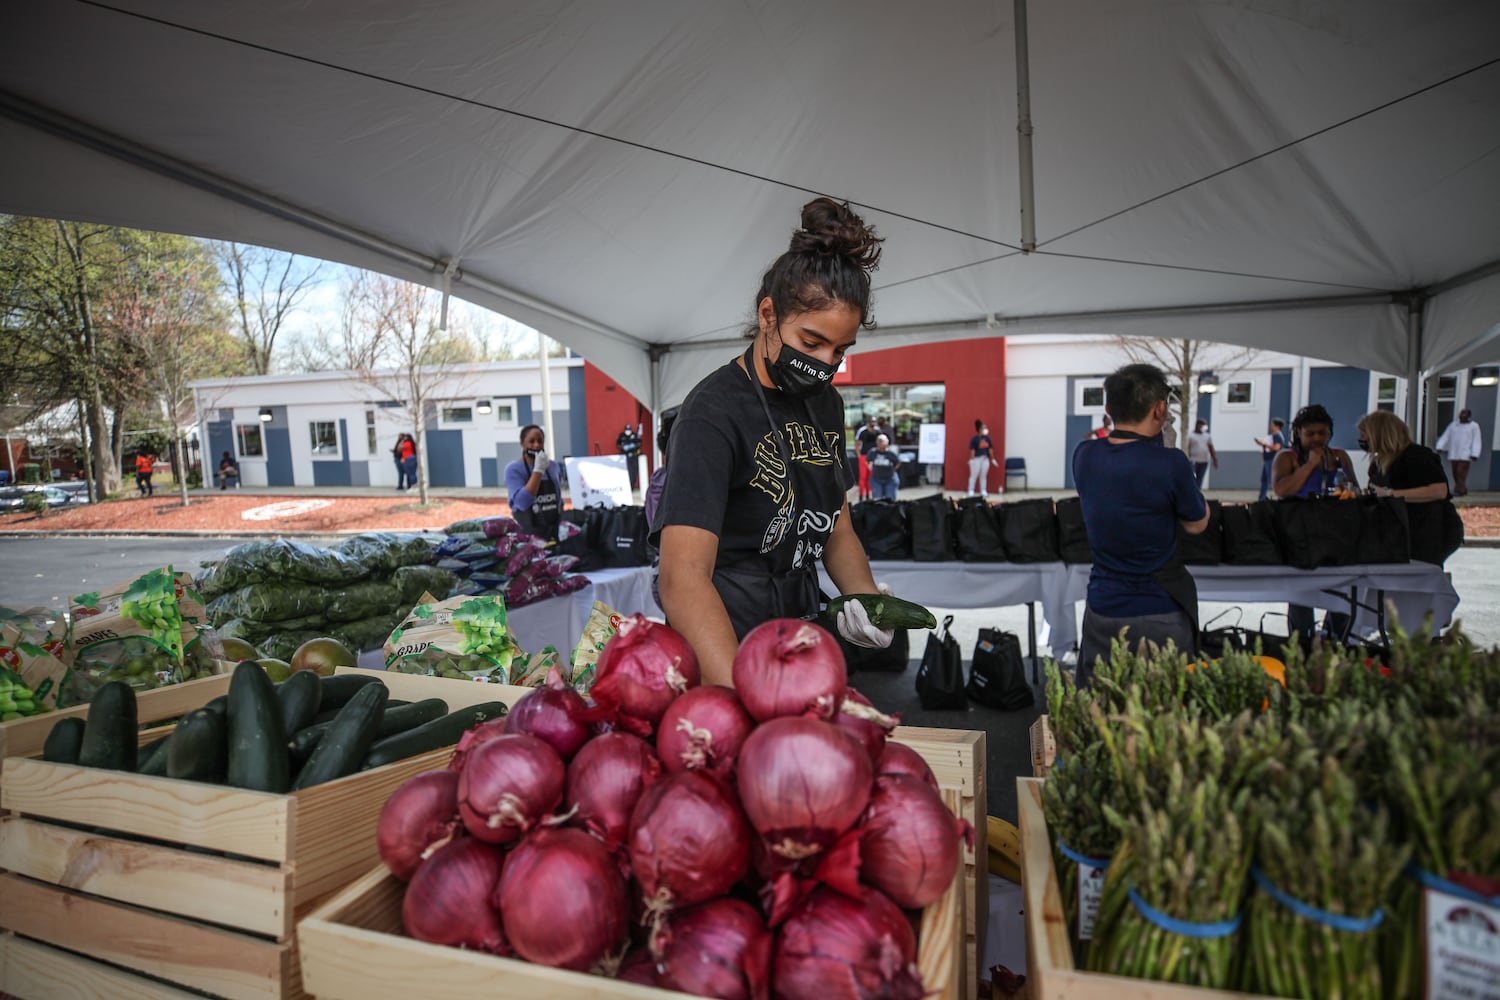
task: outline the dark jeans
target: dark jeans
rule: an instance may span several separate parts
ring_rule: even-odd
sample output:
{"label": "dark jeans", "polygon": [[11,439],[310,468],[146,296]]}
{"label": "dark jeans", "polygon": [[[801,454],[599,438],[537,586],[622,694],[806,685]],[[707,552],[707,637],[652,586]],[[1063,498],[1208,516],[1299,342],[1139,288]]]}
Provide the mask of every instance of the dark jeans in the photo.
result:
{"label": "dark jeans", "polygon": [[1471,464],[1470,460],[1449,460],[1453,478],[1453,495],[1458,496],[1468,495],[1468,485],[1467,480]]}
{"label": "dark jeans", "polygon": [[145,473],[137,473],[136,479],[139,495],[154,495],[154,490],[151,474]]}
{"label": "dark jeans", "polygon": [[894,475],[889,480],[880,480],[872,479],[871,484],[874,499],[881,499],[896,500],[898,492],[898,481]]}
{"label": "dark jeans", "polygon": [[1271,487],[1271,477],[1274,455],[1268,455],[1264,460],[1260,483],[1260,487],[1258,500],[1266,500]]}
{"label": "dark jeans", "polygon": [[1193,465],[1195,480],[1201,491],[1209,464],[1206,462],[1195,462]]}

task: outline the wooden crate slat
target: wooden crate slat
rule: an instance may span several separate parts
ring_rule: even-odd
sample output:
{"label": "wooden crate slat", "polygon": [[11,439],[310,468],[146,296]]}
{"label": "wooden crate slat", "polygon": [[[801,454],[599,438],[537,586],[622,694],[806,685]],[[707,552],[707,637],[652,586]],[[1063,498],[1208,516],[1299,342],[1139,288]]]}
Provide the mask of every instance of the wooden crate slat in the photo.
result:
{"label": "wooden crate slat", "polygon": [[130,972],[37,942],[7,934],[0,938],[0,990],[25,1000],[193,1000],[201,1000],[201,996],[141,977]]}
{"label": "wooden crate slat", "polygon": [[172,848],[117,839],[17,817],[0,820],[0,868],[41,881],[127,903],[285,939],[295,930],[289,896],[290,873],[280,867],[226,859]]}
{"label": "wooden crate slat", "polygon": [[[935,995],[940,1000],[957,1000],[967,986],[964,974],[964,964],[968,949],[964,934],[965,918],[965,879],[963,869],[960,865],[948,889],[938,901],[923,911],[919,933],[918,965],[924,984],[941,982],[945,986]],[[961,796],[956,788],[944,788],[941,795],[951,812],[958,813]]]}
{"label": "wooden crate slat", "polygon": [[[214,697],[227,691],[230,678],[225,674],[155,689],[137,695],[138,722],[146,723],[182,715],[201,706]],[[0,724],[0,758],[39,755],[54,722],[71,717],[86,718],[88,708],[87,704]]]}
{"label": "wooden crate slat", "polygon": [[0,808],[17,813],[49,818],[277,862],[289,861],[291,797],[212,785],[24,759],[14,758],[4,761],[0,785]]}
{"label": "wooden crate slat", "polygon": [[298,977],[293,943],[277,944],[52,887],[10,874],[0,875],[0,927],[62,947],[86,947],[92,957],[234,1000],[255,1000],[293,995]]}

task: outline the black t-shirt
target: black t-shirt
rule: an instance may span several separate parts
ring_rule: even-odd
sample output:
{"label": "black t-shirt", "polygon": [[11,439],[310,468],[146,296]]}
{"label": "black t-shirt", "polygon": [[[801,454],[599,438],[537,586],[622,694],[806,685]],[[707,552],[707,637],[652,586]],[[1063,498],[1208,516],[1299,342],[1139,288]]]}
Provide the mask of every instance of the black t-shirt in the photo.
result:
{"label": "black t-shirt", "polygon": [[877,440],[881,432],[876,428],[866,426],[860,430],[857,438],[860,455],[866,455],[877,448]]}
{"label": "black t-shirt", "polygon": [[868,461],[872,480],[884,482],[894,478],[896,468],[899,464],[896,453],[888,449],[882,453],[878,448],[869,454]]}
{"label": "black t-shirt", "polygon": [[[1372,462],[1370,473],[1371,484],[1388,486],[1391,490],[1406,490],[1439,483],[1448,484],[1441,458],[1436,453],[1424,446],[1413,444],[1396,457],[1386,474],[1381,475],[1377,466]],[[1451,548],[1446,538],[1445,520],[1448,516],[1449,500],[1433,502],[1410,503],[1406,505],[1413,559],[1441,565]]]}
{"label": "black t-shirt", "polygon": [[719,537],[718,568],[756,558],[770,572],[781,573],[817,563],[845,500],[842,439],[843,399],[831,385],[808,401],[791,399],[772,387],[764,390],[768,407],[783,436],[794,467],[790,478],[749,374],[733,361],[701,380],[682,404],[670,438],[668,467],[673,470],[664,489],[653,528],[653,542],[666,525],[682,525],[706,529]]}

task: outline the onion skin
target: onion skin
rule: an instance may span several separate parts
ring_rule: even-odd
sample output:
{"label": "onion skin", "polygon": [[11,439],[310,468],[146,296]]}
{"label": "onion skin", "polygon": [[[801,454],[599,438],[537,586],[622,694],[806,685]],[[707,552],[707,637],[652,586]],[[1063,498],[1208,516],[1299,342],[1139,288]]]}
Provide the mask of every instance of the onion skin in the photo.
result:
{"label": "onion skin", "polygon": [[502,871],[503,857],[499,849],[467,836],[454,841],[441,848],[419,866],[408,885],[402,907],[402,920],[405,933],[416,940],[471,949],[499,955],[512,955],[503,930],[500,913],[491,905],[491,893]]}
{"label": "onion skin", "polygon": [[888,741],[883,749],[875,770],[877,777],[898,774],[904,774],[918,777],[935,790],[939,787],[936,778],[927,762],[915,751],[900,743]]}
{"label": "onion skin", "polygon": [[492,844],[508,844],[518,839],[540,821],[554,812],[562,800],[566,777],[565,765],[551,746],[534,736],[506,734],[483,744],[471,752],[460,778],[458,793],[461,817],[465,826],[474,837]]}
{"label": "onion skin", "polygon": [[762,723],[774,718],[805,715],[831,721],[842,703],[847,686],[847,670],[837,641],[821,627],[800,619],[772,619],[751,630],[743,639],[733,661],[732,674],[734,687],[752,717]]}
{"label": "onion skin", "polygon": [[673,913],[652,939],[651,950],[657,957],[658,984],[664,988],[725,1000],[765,1000],[769,995],[770,963],[774,939],[759,914],[748,903],[725,896]]}
{"label": "onion skin", "polygon": [[739,751],[755,724],[733,688],[717,685],[708,685],[690,689],[671,703],[659,722],[657,736],[657,749],[663,767],[670,773],[701,768],[720,777],[732,774]]}
{"label": "onion skin", "polygon": [[505,733],[532,735],[549,744],[565,762],[571,759],[592,735],[590,723],[584,719],[589,707],[581,695],[563,681],[555,669],[549,676],[547,685],[532,691],[520,698],[505,717]]}
{"label": "onion skin", "polygon": [[879,997],[888,1000],[921,1000],[924,994],[920,974],[915,964],[916,940],[904,913],[890,900],[874,888],[864,887],[861,900],[855,900],[825,887],[816,888],[781,927],[776,942],[772,971],[777,997],[813,997],[831,1000],[862,1000]]}
{"label": "onion skin", "polygon": [[861,878],[887,894],[898,906],[920,910],[941,897],[951,885],[959,863],[962,832],[959,819],[950,812],[939,795],[921,779],[910,775],[885,775],[877,778],[862,825]]}
{"label": "onion skin", "polygon": [[454,837],[463,828],[459,819],[457,791],[460,776],[452,771],[438,770],[414,775],[394,791],[382,809],[377,827],[377,846],[382,859],[391,873],[404,882],[409,880],[423,860]]}
{"label": "onion skin", "polygon": [[466,732],[460,739],[450,760],[449,769],[461,773],[465,766],[468,755],[484,743],[505,734],[508,719],[504,716],[482,723]]}
{"label": "onion skin", "polygon": [[740,751],[737,781],[741,801],[750,822],[774,854],[795,862],[825,851],[860,819],[869,800],[874,770],[860,741],[832,723],[807,718],[783,717],[762,724],[752,733]]}
{"label": "onion skin", "polygon": [[870,755],[872,766],[878,764],[889,734],[899,723],[899,715],[886,714],[876,710],[870,701],[853,688],[848,688],[840,709],[832,721],[859,739]]}
{"label": "onion skin", "polygon": [[597,840],[580,830],[543,828],[532,831],[510,852],[495,889],[493,903],[500,911],[508,941],[516,953],[535,964],[588,972],[622,944],[627,930],[627,884],[612,856]]}
{"label": "onion skin", "polygon": [[662,768],[655,751],[643,740],[626,732],[613,732],[595,737],[585,744],[568,766],[565,799],[566,810],[572,813],[571,823],[589,832],[611,850],[621,847],[629,836],[631,816],[642,795],[661,778]]}
{"label": "onion skin", "polygon": [[648,907],[655,913],[671,907],[684,907],[726,894],[748,871],[752,832],[732,792],[711,777],[695,771],[687,771],[664,778],[642,796],[632,817],[629,850],[630,866],[643,891]]}
{"label": "onion skin", "polygon": [[590,714],[591,721],[605,720],[644,738],[650,738],[666,709],[677,696],[701,682],[698,659],[685,638],[668,626],[653,622],[638,614],[624,619],[616,633],[601,652],[590,694],[597,706]]}
{"label": "onion skin", "polygon": [[624,957],[614,978],[622,981],[654,987],[660,986],[656,968],[656,962],[646,948],[636,948],[628,952]]}

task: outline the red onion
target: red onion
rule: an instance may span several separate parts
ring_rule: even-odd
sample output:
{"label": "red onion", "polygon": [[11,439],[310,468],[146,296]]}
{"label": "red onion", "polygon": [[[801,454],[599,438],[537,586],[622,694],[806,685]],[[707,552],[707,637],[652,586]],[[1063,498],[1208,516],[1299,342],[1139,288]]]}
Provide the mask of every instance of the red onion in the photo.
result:
{"label": "red onion", "polygon": [[691,689],[674,700],[661,718],[657,734],[657,749],[666,770],[674,773],[682,770],[703,769],[724,777],[730,774],[741,746],[755,724],[732,688],[715,684]]}
{"label": "red onion", "polygon": [[876,766],[876,776],[901,774],[910,775],[920,778],[936,790],[939,786],[934,774],[924,758],[909,747],[893,741],[888,741],[882,751],[880,759]]}
{"label": "red onion", "polygon": [[620,847],[628,837],[632,814],[643,793],[660,778],[661,765],[654,750],[643,740],[627,733],[613,732],[593,738],[580,750],[568,766],[565,805],[572,814],[572,823],[583,828],[599,839],[611,850]]}
{"label": "red onion", "polygon": [[832,719],[843,700],[847,683],[847,674],[842,654],[836,640],[825,630],[809,622],[796,619],[773,619],[756,627],[743,638],[733,662],[732,673],[734,686],[750,715],[760,722],[779,717],[808,715],[827,720]]}
{"label": "red onion", "polygon": [[884,892],[900,906],[917,910],[935,901],[951,886],[960,858],[960,842],[966,825],[950,812],[937,792],[919,778],[909,775],[888,775],[877,778],[862,824],[861,878]]}
{"label": "red onion", "polygon": [[879,712],[868,699],[852,688],[848,688],[840,709],[833,721],[859,739],[869,753],[872,765],[878,764],[887,737],[899,722],[899,716],[889,715]]}
{"label": "red onion", "polygon": [[554,668],[549,674],[546,685],[522,696],[511,708],[505,719],[507,733],[532,735],[548,743],[565,761],[569,760],[591,736],[590,723],[583,718],[589,707],[582,696],[565,682]]}
{"label": "red onion", "polygon": [[629,850],[630,865],[654,916],[672,907],[686,906],[723,895],[747,873],[752,833],[730,791],[713,778],[696,771],[685,771],[665,778],[643,795],[632,817]]}
{"label": "red onion", "polygon": [[450,770],[423,772],[410,778],[393,792],[382,809],[377,828],[377,845],[381,857],[392,874],[403,881],[408,881],[421,862],[449,841],[462,828],[458,815],[457,791],[459,776]]}
{"label": "red onion", "polygon": [[760,915],[749,904],[733,898],[721,897],[674,913],[652,939],[651,950],[658,956],[659,986],[703,997],[715,997],[724,1000],[758,1000],[767,996],[773,939]]}
{"label": "red onion", "polygon": [[407,887],[402,906],[402,922],[406,935],[422,941],[478,950],[500,955],[511,955],[502,926],[501,917],[491,904],[491,893],[501,873],[503,857],[499,849],[472,838],[464,837],[445,845],[419,866]]}
{"label": "red onion", "polygon": [[894,1000],[919,1000],[924,994],[921,977],[915,963],[916,939],[901,909],[877,890],[864,886],[859,901],[821,886],[786,921],[779,932],[773,962],[773,979],[778,997],[879,997]]}
{"label": "red onion", "polygon": [[630,951],[625,955],[615,976],[618,980],[648,986],[657,987],[659,983],[655,960],[646,948],[638,948]]}
{"label": "red onion", "polygon": [[790,860],[773,853],[764,838],[756,838],[752,846],[751,861],[753,875],[762,880],[758,887],[758,895],[771,927],[778,927],[813,889],[822,884],[856,898],[860,895],[861,844],[862,830],[857,826],[843,833],[827,851],[799,861]]}
{"label": "red onion", "polygon": [[580,830],[541,828],[530,833],[509,853],[492,900],[501,913],[507,938],[516,953],[533,963],[581,971],[590,971],[621,944],[627,931],[627,893],[625,879],[611,854],[597,840]]}
{"label": "red onion", "polygon": [[598,706],[594,716],[614,718],[620,726],[643,737],[650,737],[666,709],[677,696],[700,683],[699,663],[691,647],[681,635],[666,625],[653,622],[638,614],[623,619],[618,631],[601,652],[597,665],[596,679],[589,693]]}
{"label": "red onion", "polygon": [[786,717],[761,724],[745,742],[738,759],[738,789],[749,823],[766,839],[772,852],[796,862],[829,849],[838,837],[858,821],[869,799],[873,771],[866,751],[854,737],[833,724],[808,718]]}
{"label": "red onion", "polygon": [[468,756],[480,745],[506,733],[507,717],[501,717],[483,723],[470,729],[462,735],[450,760],[449,768],[456,772],[462,772]]}
{"label": "red onion", "polygon": [[504,844],[516,840],[556,809],[562,800],[566,773],[564,763],[550,745],[533,736],[507,734],[485,743],[472,752],[460,777],[458,792],[461,817],[470,834],[489,843]]}

